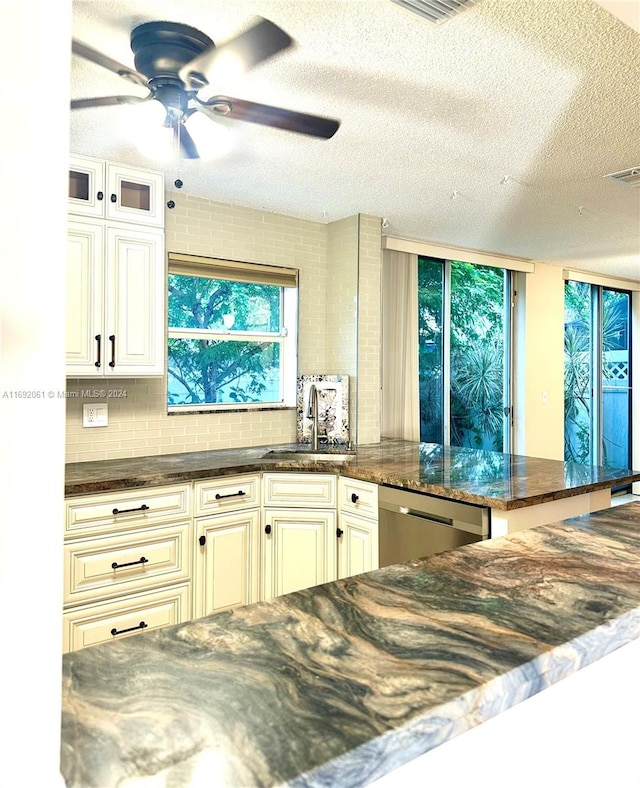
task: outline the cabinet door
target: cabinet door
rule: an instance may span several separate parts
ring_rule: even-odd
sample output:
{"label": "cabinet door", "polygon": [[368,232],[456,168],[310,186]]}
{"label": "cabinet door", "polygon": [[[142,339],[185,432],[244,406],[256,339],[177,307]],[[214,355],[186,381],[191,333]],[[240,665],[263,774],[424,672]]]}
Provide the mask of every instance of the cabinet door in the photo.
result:
{"label": "cabinet door", "polygon": [[107,186],[106,217],[110,219],[141,224],[164,226],[164,179],[162,173],[148,171],[131,168],[122,165],[107,163]]}
{"label": "cabinet door", "polygon": [[214,612],[258,601],[258,563],[259,541],[259,508],[247,511],[196,519],[196,531],[198,538],[198,556],[196,562],[195,606],[196,616],[208,615]]}
{"label": "cabinet door", "polygon": [[69,188],[68,209],[69,213],[97,217],[103,217],[105,212],[105,196],[104,192],[105,186],[104,177],[105,167],[103,161],[86,157],[71,157],[69,169]]}
{"label": "cabinet door", "polygon": [[263,600],[309,587],[336,579],[336,513],[330,510],[309,510],[265,509],[265,526],[263,530]]}
{"label": "cabinet door", "polygon": [[106,361],[105,370],[108,375],[124,377],[129,376],[162,375],[164,366],[166,280],[164,254],[164,233],[160,230],[141,230],[125,225],[107,227],[106,302]]}
{"label": "cabinet door", "polygon": [[378,568],[378,530],[376,521],[358,517],[348,514],[341,514],[338,535],[338,577],[341,579],[373,570]]}
{"label": "cabinet door", "polygon": [[104,228],[102,223],[78,220],[68,222],[66,262],[66,374],[85,377],[102,376],[105,358],[105,339],[103,329]]}

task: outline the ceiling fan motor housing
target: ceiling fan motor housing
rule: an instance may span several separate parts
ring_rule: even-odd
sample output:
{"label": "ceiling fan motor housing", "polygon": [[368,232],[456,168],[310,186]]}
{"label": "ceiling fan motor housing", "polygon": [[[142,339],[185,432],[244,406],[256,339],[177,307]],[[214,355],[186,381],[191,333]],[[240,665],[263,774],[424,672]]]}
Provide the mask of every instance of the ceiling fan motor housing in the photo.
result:
{"label": "ceiling fan motor housing", "polygon": [[134,54],[135,69],[149,78],[150,86],[156,88],[168,85],[184,89],[184,84],[177,75],[180,69],[204,51],[215,46],[212,39],[197,29],[183,24],[163,21],[142,24],[134,29],[131,34],[131,48]]}

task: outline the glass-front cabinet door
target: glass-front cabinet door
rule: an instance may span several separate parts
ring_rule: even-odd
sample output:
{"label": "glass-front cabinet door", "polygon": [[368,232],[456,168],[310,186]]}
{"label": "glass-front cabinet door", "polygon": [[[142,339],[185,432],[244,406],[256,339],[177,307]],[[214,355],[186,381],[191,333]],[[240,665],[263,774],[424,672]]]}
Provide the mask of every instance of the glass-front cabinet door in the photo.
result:
{"label": "glass-front cabinet door", "polygon": [[160,226],[164,225],[164,207],[163,174],[107,163],[107,186],[108,198],[106,204],[106,218],[111,219]]}
{"label": "glass-front cabinet door", "polygon": [[162,173],[130,167],[87,157],[73,156],[70,161],[69,176],[69,213],[153,226],[164,226],[164,179]]}
{"label": "glass-front cabinet door", "polygon": [[69,199],[68,209],[71,214],[99,217],[103,217],[105,210],[105,185],[104,181],[105,173],[103,161],[84,157],[72,157],[70,161],[69,176]]}

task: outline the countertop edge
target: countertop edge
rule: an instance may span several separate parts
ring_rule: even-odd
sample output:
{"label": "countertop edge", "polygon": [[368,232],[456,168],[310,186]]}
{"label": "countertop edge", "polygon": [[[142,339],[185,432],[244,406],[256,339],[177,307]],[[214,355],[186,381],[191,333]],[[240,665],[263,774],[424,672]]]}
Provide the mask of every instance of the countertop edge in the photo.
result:
{"label": "countertop edge", "polygon": [[509,511],[607,489],[617,484],[629,484],[640,479],[640,474],[632,474],[616,480],[605,480],[510,500],[479,495],[464,490],[420,483],[416,480],[355,466],[349,461],[270,460],[259,458],[219,466],[189,470],[182,468],[175,471],[167,470],[151,473],[138,473],[129,477],[118,475],[98,480],[66,481],[64,492],[65,498],[198,481],[244,473],[281,472],[297,472],[332,473],[358,480],[415,491],[442,498],[505,511]]}
{"label": "countertop edge", "polygon": [[554,646],[544,653],[439,706],[429,709],[428,713],[412,720],[401,728],[391,730],[351,751],[343,754],[286,783],[293,788],[333,785],[361,785],[364,778],[368,784],[520,703],[626,645],[640,638],[640,606],[591,630],[565,643]]}

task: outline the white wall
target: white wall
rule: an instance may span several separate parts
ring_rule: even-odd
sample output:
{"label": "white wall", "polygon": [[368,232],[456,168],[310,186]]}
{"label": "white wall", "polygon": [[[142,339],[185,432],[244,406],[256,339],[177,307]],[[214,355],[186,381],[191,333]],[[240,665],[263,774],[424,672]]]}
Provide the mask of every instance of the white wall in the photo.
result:
{"label": "white wall", "polygon": [[560,460],[564,460],[564,284],[562,268],[536,262],[535,273],[519,275],[518,306],[520,323],[516,326],[515,369],[516,383],[515,410],[515,453]]}
{"label": "white wall", "polygon": [[[61,674],[62,547],[64,448],[64,401],[56,396],[64,387],[64,272],[68,134],[70,3],[65,1],[23,0],[19,3],[3,2],[0,41],[5,66],[1,80],[3,121],[0,155],[3,188],[0,193],[1,268],[0,273],[0,413],[2,502],[0,526],[0,598],[2,602],[2,669],[0,673],[0,783],[9,786],[54,786],[59,784],[59,742]],[[44,392],[44,397],[18,398],[11,392]]]}

